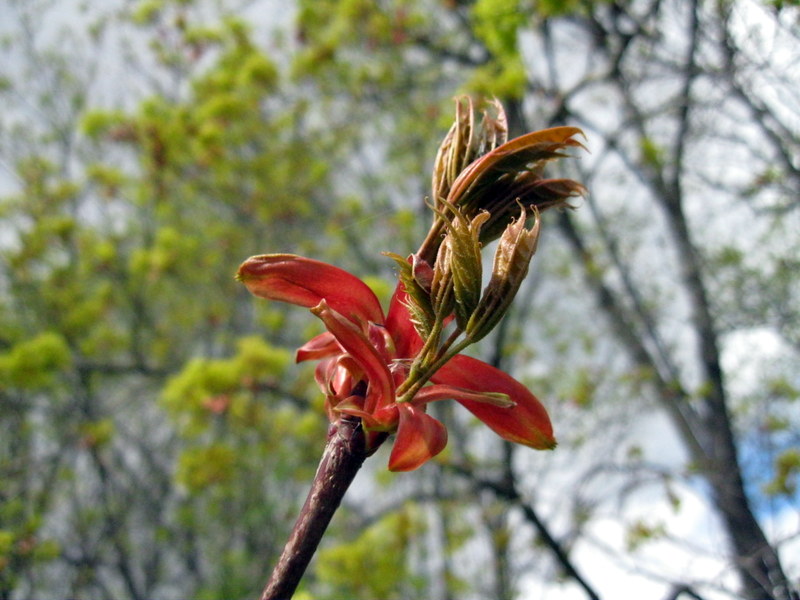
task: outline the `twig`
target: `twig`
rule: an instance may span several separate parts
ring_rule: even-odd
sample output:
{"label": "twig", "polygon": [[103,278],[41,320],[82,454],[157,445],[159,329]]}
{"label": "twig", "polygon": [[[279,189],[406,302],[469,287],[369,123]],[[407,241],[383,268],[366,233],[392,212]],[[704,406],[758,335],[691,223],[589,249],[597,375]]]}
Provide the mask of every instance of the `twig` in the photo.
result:
{"label": "twig", "polygon": [[287,600],[292,597],[316,550],[326,529],[346,492],[368,455],[365,444],[365,437],[359,419],[343,416],[336,425],[332,426],[324,452],[310,490],[289,538],[261,596],[261,600]]}

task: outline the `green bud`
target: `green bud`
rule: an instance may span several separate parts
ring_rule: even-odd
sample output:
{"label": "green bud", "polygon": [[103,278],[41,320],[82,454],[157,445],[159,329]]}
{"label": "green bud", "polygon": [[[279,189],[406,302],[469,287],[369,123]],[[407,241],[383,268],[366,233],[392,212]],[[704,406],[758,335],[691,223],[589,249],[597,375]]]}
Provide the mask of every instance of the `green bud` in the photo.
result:
{"label": "green bud", "polygon": [[489,213],[481,212],[470,221],[460,215],[452,221],[448,235],[451,245],[450,259],[453,276],[453,284],[456,303],[455,308],[456,322],[463,330],[481,298],[482,263],[479,236],[481,226],[489,217]]}
{"label": "green bud", "polygon": [[447,234],[437,257],[437,266],[451,278],[455,303],[453,307],[457,323],[463,330],[480,300],[482,271],[480,232],[483,223],[491,216],[484,212],[469,220],[454,206],[444,202],[444,205],[453,216],[451,221],[445,221]]}
{"label": "green bud", "polygon": [[453,288],[452,273],[450,261],[450,257],[452,253],[450,240],[446,238],[439,247],[435,263],[430,295],[432,305],[434,312],[438,319],[443,320],[452,314],[454,309],[455,299],[453,293]]}
{"label": "green bud", "polygon": [[396,261],[399,268],[399,278],[403,285],[408,296],[408,308],[411,320],[416,330],[423,339],[427,339],[432,330],[435,317],[430,295],[430,279],[432,275],[428,264],[426,270],[418,258],[412,255],[411,262],[397,254],[389,252],[382,253]]}
{"label": "green bud", "polygon": [[529,265],[536,250],[540,228],[540,220],[538,210],[533,206],[534,223],[530,229],[526,229],[526,211],[521,206],[521,213],[518,219],[508,225],[500,238],[494,258],[491,278],[476,309],[465,328],[466,334],[472,342],[478,341],[489,333],[506,313],[527,274]]}

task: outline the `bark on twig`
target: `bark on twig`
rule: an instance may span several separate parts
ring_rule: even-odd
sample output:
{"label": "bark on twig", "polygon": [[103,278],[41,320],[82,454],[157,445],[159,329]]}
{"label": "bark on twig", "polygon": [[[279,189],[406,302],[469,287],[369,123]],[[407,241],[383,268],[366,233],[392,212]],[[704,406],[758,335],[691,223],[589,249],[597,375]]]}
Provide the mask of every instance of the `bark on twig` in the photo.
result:
{"label": "bark on twig", "polygon": [[344,416],[331,431],[315,477],[303,507],[280,557],[261,596],[261,600],[287,600],[292,597],[314,554],[337,508],[368,454],[365,445],[365,438],[359,419]]}

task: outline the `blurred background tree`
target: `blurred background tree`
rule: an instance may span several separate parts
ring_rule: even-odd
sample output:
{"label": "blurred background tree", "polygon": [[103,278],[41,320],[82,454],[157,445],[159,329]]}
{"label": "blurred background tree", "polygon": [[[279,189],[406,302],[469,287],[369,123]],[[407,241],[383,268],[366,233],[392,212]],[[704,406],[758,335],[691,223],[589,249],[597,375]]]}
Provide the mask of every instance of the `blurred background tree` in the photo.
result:
{"label": "blurred background tree", "polygon": [[0,140],[0,597],[235,598],[259,591],[302,499],[324,442],[325,420],[310,371],[292,366],[292,349],[308,336],[308,319],[250,299],[231,277],[241,259],[260,252],[296,252],[335,262],[368,277],[383,298],[391,290],[392,266],[379,251],[412,252],[427,228],[428,173],[458,92],[498,96],[510,112],[512,134],[562,123],[584,128],[592,155],[566,165],[591,191],[579,210],[545,215],[545,233],[523,301],[482,348],[486,357],[527,381],[552,412],[560,447],[553,453],[535,453],[490,439],[461,412],[435,406],[453,434],[443,459],[412,474],[386,474],[384,454],[367,463],[301,592],[309,598],[514,598],[546,593],[555,598],[686,597],[789,598],[798,581],[798,396],[800,215],[798,9],[794,4],[757,1],[342,0],[250,1],[158,0],[74,3],[7,0],[3,5]]}

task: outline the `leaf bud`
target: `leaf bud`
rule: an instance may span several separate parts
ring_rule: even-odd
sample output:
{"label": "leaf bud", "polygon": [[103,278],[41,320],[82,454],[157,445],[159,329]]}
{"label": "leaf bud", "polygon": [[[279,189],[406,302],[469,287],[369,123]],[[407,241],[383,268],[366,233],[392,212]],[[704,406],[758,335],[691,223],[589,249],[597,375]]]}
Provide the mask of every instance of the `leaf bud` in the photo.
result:
{"label": "leaf bud", "polygon": [[[445,202],[446,210],[452,214],[452,221],[445,220],[447,235],[439,250],[434,271],[434,281],[440,284],[437,289],[441,289],[442,282],[452,286],[452,295],[455,301],[451,308],[455,313],[457,324],[463,329],[480,301],[482,270],[480,232],[482,225],[491,216],[484,212],[478,214],[470,221],[455,207]],[[434,308],[438,314],[442,314],[436,308],[436,300],[434,300]],[[437,279],[436,269],[440,270],[440,275]]]}
{"label": "leaf bud", "polygon": [[406,305],[412,322],[417,332],[424,340],[428,337],[432,330],[435,317],[433,308],[431,304],[431,283],[433,276],[433,270],[429,265],[414,255],[407,259],[397,254],[389,252],[382,253],[393,259],[399,267],[399,278],[403,285],[407,296],[407,301]]}
{"label": "leaf bud", "polygon": [[536,250],[540,228],[540,217],[537,209],[532,206],[534,222],[530,229],[526,228],[526,210],[520,206],[521,212],[519,218],[511,222],[500,237],[494,258],[491,277],[481,299],[465,329],[466,334],[473,343],[486,336],[506,313],[527,274],[529,265]]}

